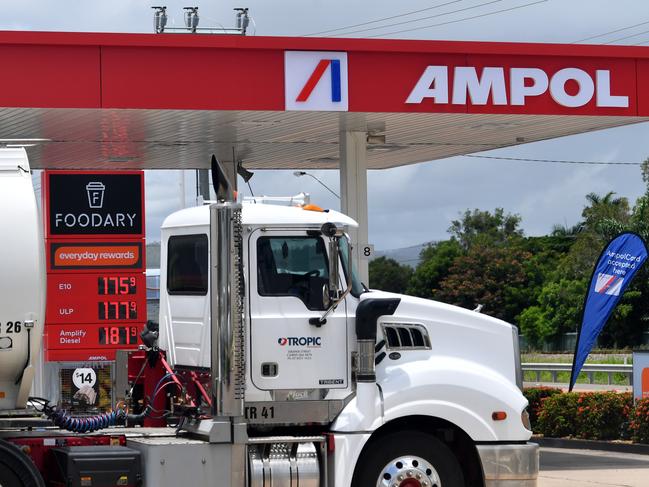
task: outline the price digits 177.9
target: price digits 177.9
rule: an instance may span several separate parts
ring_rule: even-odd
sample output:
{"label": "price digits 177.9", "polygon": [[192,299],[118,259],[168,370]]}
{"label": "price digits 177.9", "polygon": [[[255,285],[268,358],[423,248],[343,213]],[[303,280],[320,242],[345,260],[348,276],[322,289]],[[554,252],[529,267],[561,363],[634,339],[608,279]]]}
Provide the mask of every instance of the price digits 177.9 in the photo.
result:
{"label": "price digits 177.9", "polygon": [[98,301],[98,320],[130,320],[137,319],[137,301]]}

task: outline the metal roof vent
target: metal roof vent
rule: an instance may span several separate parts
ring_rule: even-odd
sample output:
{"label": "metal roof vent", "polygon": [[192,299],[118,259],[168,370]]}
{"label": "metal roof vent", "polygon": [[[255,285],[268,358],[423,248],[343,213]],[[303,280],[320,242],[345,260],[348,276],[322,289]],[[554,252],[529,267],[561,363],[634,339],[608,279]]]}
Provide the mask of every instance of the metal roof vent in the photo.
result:
{"label": "metal roof vent", "polygon": [[422,324],[400,323],[385,323],[381,325],[383,333],[388,349],[397,350],[427,350],[431,349],[431,344],[428,331]]}

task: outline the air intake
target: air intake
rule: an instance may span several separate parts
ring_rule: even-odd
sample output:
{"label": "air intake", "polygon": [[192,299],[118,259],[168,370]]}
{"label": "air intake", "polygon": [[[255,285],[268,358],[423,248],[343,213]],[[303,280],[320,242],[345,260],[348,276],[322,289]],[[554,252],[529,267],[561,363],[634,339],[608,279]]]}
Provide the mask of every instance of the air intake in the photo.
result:
{"label": "air intake", "polygon": [[384,323],[382,326],[383,335],[386,341],[388,349],[397,350],[427,350],[431,349],[431,344],[428,332],[426,328],[420,324],[390,323]]}

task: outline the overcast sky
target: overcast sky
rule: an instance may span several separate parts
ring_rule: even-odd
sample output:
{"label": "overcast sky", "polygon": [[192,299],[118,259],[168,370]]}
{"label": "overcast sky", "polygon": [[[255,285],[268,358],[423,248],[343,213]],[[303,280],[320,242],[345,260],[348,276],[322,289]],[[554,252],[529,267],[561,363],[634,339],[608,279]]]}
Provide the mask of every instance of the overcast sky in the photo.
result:
{"label": "overcast sky", "polygon": [[[642,0],[481,0],[406,0],[396,1],[312,0],[223,0],[191,3],[200,7],[201,26],[232,26],[234,22],[233,7],[248,6],[256,24],[250,30],[258,35],[301,35],[349,26],[442,4],[446,6],[359,27],[331,32],[335,34],[376,27],[381,28],[350,34],[357,37],[378,36],[395,31],[408,30],[387,37],[397,38],[569,43],[613,31],[619,31],[592,39],[591,43],[643,44],[649,46],[649,2]],[[388,170],[369,172],[369,240],[379,249],[402,247],[445,238],[450,221],[466,208],[492,209],[499,207],[522,216],[525,232],[529,235],[547,234],[554,224],[575,224],[579,218],[587,193],[613,191],[634,201],[644,190],[638,167],[496,161],[456,157]],[[171,25],[182,25],[182,8],[189,2],[173,0],[152,3],[124,0],[60,0],[56,2],[41,0],[1,0],[1,30],[31,30],[141,32],[152,32],[152,4],[167,5]],[[649,156],[649,126],[644,123],[636,125],[492,151],[489,155],[564,160],[640,162]],[[147,237],[158,240],[162,218],[181,206],[181,176],[173,171],[147,173]],[[258,171],[251,183],[256,194],[285,195],[305,191],[311,193],[313,201],[325,207],[339,208],[338,200],[310,178],[295,178],[290,171]],[[314,175],[338,192],[338,171],[312,171]],[[195,184],[192,172],[185,175],[186,202],[191,205]],[[460,21],[432,27],[425,27],[456,20]]]}

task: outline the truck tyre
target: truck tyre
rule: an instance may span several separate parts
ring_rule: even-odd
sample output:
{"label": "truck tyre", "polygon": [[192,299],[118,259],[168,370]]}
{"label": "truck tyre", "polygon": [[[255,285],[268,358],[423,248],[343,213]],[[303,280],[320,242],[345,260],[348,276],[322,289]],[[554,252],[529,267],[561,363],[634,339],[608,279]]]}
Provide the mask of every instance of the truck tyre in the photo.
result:
{"label": "truck tyre", "polygon": [[391,433],[372,442],[360,458],[354,476],[353,487],[464,487],[463,475],[458,460],[448,447],[434,436],[413,430],[406,430],[399,432]]}
{"label": "truck tyre", "polygon": [[12,444],[0,439],[0,487],[45,487],[43,479],[30,458],[25,455],[19,448]]}

